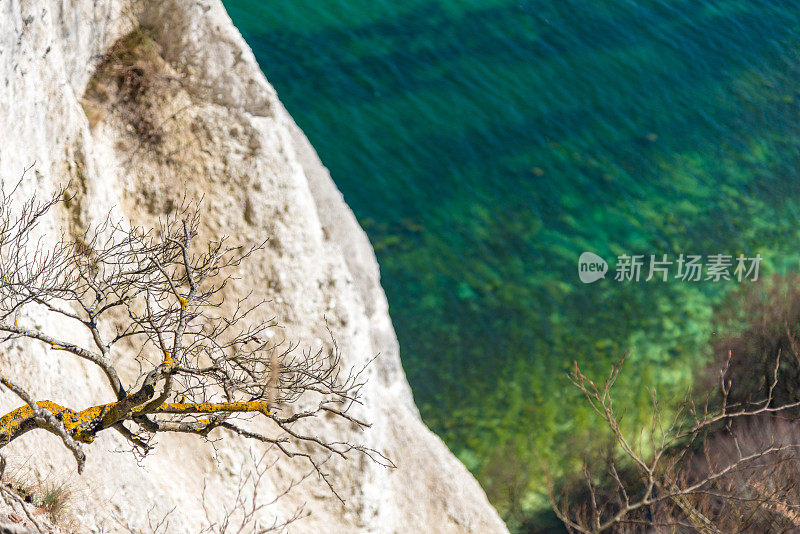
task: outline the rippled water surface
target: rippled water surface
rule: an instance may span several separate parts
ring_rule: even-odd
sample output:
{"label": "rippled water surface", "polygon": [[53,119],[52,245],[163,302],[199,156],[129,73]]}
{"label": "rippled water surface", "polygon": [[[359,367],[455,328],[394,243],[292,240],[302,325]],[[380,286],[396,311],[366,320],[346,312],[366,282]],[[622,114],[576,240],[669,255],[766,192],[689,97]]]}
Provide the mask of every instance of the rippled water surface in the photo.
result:
{"label": "rippled water surface", "polygon": [[577,257],[588,249],[611,261],[620,254],[762,254],[762,275],[798,266],[800,175],[800,4],[788,1],[728,1],[456,0],[391,2],[380,0],[295,0],[290,2],[224,1],[284,104],[311,140],[375,245],[404,364],[422,415],[479,478],[499,508],[512,481],[532,489],[528,505],[537,507],[538,467],[543,459],[564,463],[584,448],[594,426],[564,376],[575,360],[592,372],[605,372],[611,362],[630,352],[621,388],[633,420],[647,401],[646,385],[655,385],[667,395],[685,386],[707,353],[713,307],[737,282],[617,283],[611,277],[586,286],[577,279]]}

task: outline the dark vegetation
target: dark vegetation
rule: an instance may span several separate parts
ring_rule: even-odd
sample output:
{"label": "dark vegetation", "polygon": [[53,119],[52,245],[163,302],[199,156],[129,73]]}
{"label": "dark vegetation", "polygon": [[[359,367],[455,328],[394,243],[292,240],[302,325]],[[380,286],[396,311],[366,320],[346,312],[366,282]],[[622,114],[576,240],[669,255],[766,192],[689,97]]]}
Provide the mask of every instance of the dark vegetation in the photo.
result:
{"label": "dark vegetation", "polygon": [[[530,514],[546,506],[538,465],[555,463],[554,478],[579,469],[581,455],[591,455],[601,429],[580,395],[566,380],[573,359],[592,377],[604,375],[633,346],[616,388],[619,405],[626,405],[626,425],[645,424],[649,401],[646,386],[657,387],[662,400],[679,397],[707,356],[710,310],[730,287],[719,284],[580,284],[575,276],[575,259],[586,249],[611,258],[622,252],[733,251],[771,250],[776,272],[796,262],[798,177],[797,126],[800,116],[798,92],[798,11],[785,3],[544,2],[383,4],[366,18],[338,17],[326,2],[256,6],[252,1],[226,0],[226,5],[288,109],[316,148],[375,245],[407,375],[423,418],[473,472],[510,526],[543,522]],[[512,94],[520,98],[519,105],[508,105]]]}
{"label": "dark vegetation", "polygon": [[615,404],[614,384],[623,367],[620,362],[605,378],[593,380],[576,365],[569,376],[607,428],[600,443],[587,453],[583,464],[571,473],[550,481],[550,499],[562,525],[558,525],[545,515],[518,522],[518,532],[645,532],[688,532],[713,533],[756,532],[800,532],[800,392],[800,295],[797,275],[775,276],[729,295],[717,316],[713,345],[715,359],[696,381],[694,391],[679,402],[663,403],[653,393],[650,425],[627,425],[624,405]]}

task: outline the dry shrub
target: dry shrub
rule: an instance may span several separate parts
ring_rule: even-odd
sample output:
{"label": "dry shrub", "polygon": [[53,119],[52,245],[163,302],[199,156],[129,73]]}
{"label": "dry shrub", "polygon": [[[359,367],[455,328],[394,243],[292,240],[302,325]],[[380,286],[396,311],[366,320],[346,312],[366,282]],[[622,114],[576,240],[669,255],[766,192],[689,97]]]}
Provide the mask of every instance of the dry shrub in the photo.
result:
{"label": "dry shrub", "polygon": [[716,534],[746,532],[800,532],[800,500],[798,462],[800,458],[800,425],[790,417],[800,403],[777,403],[773,394],[779,381],[776,368],[763,400],[742,405],[729,402],[730,382],[724,369],[720,376],[719,406],[710,393],[702,403],[687,397],[674,415],[664,412],[653,395],[653,417],[650,425],[630,434],[621,429],[622,410],[614,404],[613,386],[622,366],[616,365],[604,383],[596,384],[577,368],[570,377],[609,428],[613,440],[604,452],[587,458],[583,468],[581,486],[550,484],[550,495],[555,511],[569,531],[587,533],[612,532],[692,532]]}
{"label": "dry shrub", "polygon": [[[715,329],[719,334],[713,342],[713,349],[718,358],[713,368],[717,369],[720,363],[730,358],[728,373],[732,386],[729,401],[744,403],[764,397],[772,380],[775,363],[780,357],[780,378],[774,392],[776,402],[793,402],[800,399],[800,299],[800,274],[776,275],[730,294],[718,315]],[[715,373],[707,373],[712,378]]]}
{"label": "dry shrub", "polygon": [[722,534],[745,532],[800,532],[800,422],[796,419],[800,411],[800,295],[797,289],[800,275],[770,278],[730,295],[718,316],[716,331],[722,333],[712,342],[719,359],[697,383],[699,392],[689,396],[674,410],[664,411],[654,394],[652,424],[632,434],[621,431],[622,410],[614,404],[613,388],[621,367],[617,364],[603,383],[593,383],[577,366],[570,377],[605,423],[613,435],[612,443],[585,460],[581,482],[551,484],[550,493],[554,508],[570,532],[691,532]]}
{"label": "dry shrub", "polygon": [[76,516],[77,504],[86,495],[81,495],[81,491],[76,489],[74,482],[71,478],[56,477],[52,473],[43,477],[29,465],[29,458],[8,467],[5,457],[0,456],[0,496],[8,505],[12,500],[18,504],[17,509],[23,511],[25,523],[38,532],[49,532],[58,527],[62,531],[71,532],[79,530],[79,521]]}
{"label": "dry shrub", "polygon": [[82,103],[92,128],[110,112],[118,113],[129,129],[143,144],[158,145],[162,141],[164,134],[163,128],[159,125],[154,108],[154,104],[148,96],[153,90],[166,87],[173,79],[166,63],[161,56],[161,48],[144,29],[138,28],[117,40],[101,61],[87,87]]}

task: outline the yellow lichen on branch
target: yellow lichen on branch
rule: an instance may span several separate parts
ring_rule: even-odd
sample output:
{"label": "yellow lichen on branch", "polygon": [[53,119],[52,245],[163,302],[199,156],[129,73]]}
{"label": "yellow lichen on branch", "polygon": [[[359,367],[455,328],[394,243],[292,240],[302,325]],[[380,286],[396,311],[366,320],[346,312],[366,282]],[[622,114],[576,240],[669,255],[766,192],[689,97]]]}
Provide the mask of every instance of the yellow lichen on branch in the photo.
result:
{"label": "yellow lichen on branch", "polygon": [[[51,401],[37,401],[39,407],[47,410],[63,423],[64,427],[74,440],[85,443],[93,442],[97,433],[116,424],[144,415],[159,414],[188,415],[226,413],[259,413],[270,416],[269,403],[256,401],[246,402],[201,403],[164,403],[154,408],[147,403],[131,408],[124,400],[91,407],[78,411],[67,408]],[[28,431],[37,428],[52,430],[47,423],[37,419],[31,407],[26,405],[9,412],[0,419],[0,447],[6,444]]]}
{"label": "yellow lichen on branch", "polygon": [[[41,408],[46,409],[62,422],[69,434],[77,441],[90,443],[94,440],[96,432],[94,427],[98,424],[109,405],[103,405],[88,408],[79,412],[64,407],[51,401],[40,401],[36,404]],[[48,424],[35,420],[35,414],[30,406],[25,405],[10,412],[0,419],[0,445],[7,443],[22,434],[34,428],[42,428],[50,430]]]}
{"label": "yellow lichen on branch", "polygon": [[[362,369],[342,373],[341,360],[331,331],[332,347],[300,352],[292,342],[283,347],[262,340],[277,324],[263,318],[262,305],[253,294],[238,295],[230,283],[243,262],[265,250],[266,242],[229,247],[224,236],[200,244],[193,240],[207,229],[200,223],[199,204],[185,199],[176,214],[169,214],[150,230],[109,219],[75,236],[54,241],[53,248],[28,255],[26,245],[39,237],[28,235],[48,209],[62,202],[71,202],[72,195],[62,188],[48,201],[27,200],[18,210],[0,210],[0,227],[17,230],[0,235],[0,248],[10,250],[3,272],[14,272],[14,287],[7,287],[0,300],[0,330],[6,342],[22,338],[46,351],[51,359],[77,357],[101,370],[111,388],[91,402],[97,406],[69,408],[51,401],[38,401],[43,384],[36,383],[30,393],[0,374],[0,387],[6,388],[25,404],[7,413],[0,411],[0,449],[30,430],[45,430],[57,436],[75,457],[80,472],[86,460],[81,443],[91,443],[99,433],[110,429],[124,436],[136,455],[148,453],[158,434],[185,433],[208,439],[212,432],[226,433],[274,445],[287,454],[289,445],[302,444],[344,458],[349,450],[364,451],[369,458],[384,458],[380,453],[360,446],[292,430],[293,425],[333,414],[362,428],[369,425],[345,413],[360,397]],[[70,328],[60,328],[61,322],[49,321],[28,331],[16,319],[28,306],[37,305],[70,320]],[[275,416],[269,407],[305,402],[306,394],[320,403],[286,417]],[[323,455],[302,454],[333,491],[323,467]],[[247,427],[262,416],[270,421],[268,434]],[[120,371],[138,367],[138,373],[120,378]],[[9,197],[0,189],[0,205],[7,205]],[[125,76],[140,76],[125,66]],[[77,381],[72,388],[84,387]]]}
{"label": "yellow lichen on branch", "polygon": [[268,402],[253,401],[249,402],[200,403],[165,403],[149,413],[178,414],[191,414],[204,413],[209,414],[226,412],[249,413],[257,412],[266,415],[270,415]]}

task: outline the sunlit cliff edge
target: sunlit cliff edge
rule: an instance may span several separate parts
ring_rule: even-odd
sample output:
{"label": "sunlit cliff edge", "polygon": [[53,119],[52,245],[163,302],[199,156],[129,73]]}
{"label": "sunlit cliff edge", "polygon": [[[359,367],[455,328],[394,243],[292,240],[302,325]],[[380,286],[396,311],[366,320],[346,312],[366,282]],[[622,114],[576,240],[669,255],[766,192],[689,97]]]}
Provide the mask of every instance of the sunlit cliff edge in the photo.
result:
{"label": "sunlit cliff edge", "polygon": [[[43,245],[60,233],[78,232],[108,215],[146,226],[175,208],[182,199],[203,199],[205,236],[229,235],[234,242],[253,243],[269,237],[267,248],[242,268],[227,294],[251,294],[268,301],[268,310],[284,328],[278,334],[307,348],[328,344],[328,327],[336,338],[345,366],[360,367],[377,355],[368,369],[368,381],[359,415],[373,424],[363,433],[320,418],[321,430],[363,443],[387,455],[398,467],[390,470],[363,458],[330,462],[331,479],[346,502],[344,507],[322,482],[310,476],[280,500],[260,511],[262,525],[287,518],[302,506],[302,517],[288,526],[291,532],[505,532],[505,528],[476,481],[420,419],[399,361],[399,352],[372,248],[315,152],[282,105],[219,1],[9,0],[0,3],[0,178],[9,189],[26,173],[14,198],[22,199],[35,193],[46,197],[68,182],[73,199],[44,222]],[[155,451],[137,463],[120,436],[108,433],[87,448],[87,471],[79,476],[69,453],[51,434],[31,432],[1,451],[18,473],[66,483],[71,489],[70,531],[84,532],[150,532],[161,518],[168,517],[167,532],[200,532],[208,523],[208,515],[233,504],[240,481],[260,453],[257,445],[230,436],[210,444],[189,436],[161,438]],[[56,355],[42,346],[17,342],[0,347],[0,369],[43,397],[81,408],[111,399],[99,372],[76,360]],[[307,472],[306,465],[283,458],[268,471],[261,491],[274,496]],[[32,307],[24,317],[30,324],[57,327],[59,319]],[[19,405],[19,400],[6,392],[0,393],[2,414]],[[122,350],[115,358],[127,361]]]}

